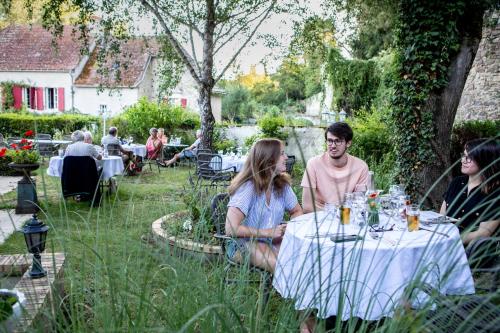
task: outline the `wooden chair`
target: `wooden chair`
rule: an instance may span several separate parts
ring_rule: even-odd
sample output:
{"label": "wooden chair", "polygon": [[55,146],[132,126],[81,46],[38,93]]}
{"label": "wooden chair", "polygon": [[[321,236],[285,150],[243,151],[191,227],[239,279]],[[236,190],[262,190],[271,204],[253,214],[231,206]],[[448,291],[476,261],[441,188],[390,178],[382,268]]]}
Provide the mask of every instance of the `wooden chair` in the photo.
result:
{"label": "wooden chair", "polygon": [[[226,234],[225,229],[225,225],[229,199],[229,193],[220,193],[215,195],[211,202],[211,220],[216,229],[216,233],[214,236],[219,242],[221,246],[223,254],[227,263],[224,270],[224,282],[227,283],[255,282],[259,282],[262,296],[262,305],[267,304],[272,286],[272,274],[269,272],[250,264],[249,260],[242,264],[233,260],[226,255],[226,247],[229,242],[234,241],[234,239]],[[228,276],[232,267],[237,267],[244,268],[243,274],[250,275],[252,272],[260,274],[260,279],[249,279],[239,278],[231,279]]]}

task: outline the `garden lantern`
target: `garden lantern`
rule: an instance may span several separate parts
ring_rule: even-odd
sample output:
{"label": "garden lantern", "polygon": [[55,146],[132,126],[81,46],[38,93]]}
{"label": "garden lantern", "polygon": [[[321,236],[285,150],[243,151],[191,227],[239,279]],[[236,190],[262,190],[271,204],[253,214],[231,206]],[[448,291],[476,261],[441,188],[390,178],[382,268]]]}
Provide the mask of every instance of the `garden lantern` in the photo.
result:
{"label": "garden lantern", "polygon": [[36,214],[33,214],[32,219],[23,227],[22,231],[24,235],[27,247],[29,252],[33,254],[33,264],[29,274],[32,279],[40,278],[46,276],[46,272],[43,268],[41,264],[41,258],[40,253],[44,251],[45,247],[46,238],[49,227],[42,222],[43,221],[38,220]]}

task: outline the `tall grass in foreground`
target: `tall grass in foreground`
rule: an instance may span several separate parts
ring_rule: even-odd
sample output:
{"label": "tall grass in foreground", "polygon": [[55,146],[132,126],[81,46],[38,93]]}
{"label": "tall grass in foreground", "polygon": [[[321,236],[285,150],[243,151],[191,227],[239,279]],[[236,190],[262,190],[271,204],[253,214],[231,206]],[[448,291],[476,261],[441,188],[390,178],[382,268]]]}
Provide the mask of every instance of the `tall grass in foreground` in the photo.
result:
{"label": "tall grass in foreground", "polygon": [[[87,203],[76,203],[71,200],[60,200],[60,179],[45,176],[45,168],[38,173],[38,191],[43,211],[39,216],[50,228],[46,252],[63,252],[67,255],[64,276],[65,298],[56,300],[53,310],[46,313],[48,320],[60,332],[288,332],[298,330],[300,322],[306,314],[299,315],[295,308],[297,300],[309,308],[315,305],[307,299],[286,300],[274,291],[268,304],[262,305],[262,293],[258,284],[246,283],[223,284],[225,262],[204,263],[195,259],[171,255],[168,248],[153,247],[140,241],[142,235],[148,233],[152,222],[163,215],[186,208],[181,199],[184,186],[187,182],[188,170],[183,168],[161,170],[160,174],[147,170],[142,176],[119,179],[119,189],[116,195],[104,196],[101,206],[91,209]],[[325,295],[314,295],[325,302],[346,299],[346,295],[355,296],[339,306],[339,313],[346,311],[348,320],[342,321],[340,316],[328,321],[320,321],[317,331],[380,332],[434,331],[432,324],[426,317],[433,308],[431,298],[423,301],[419,310],[410,310],[410,303],[416,303],[415,295],[402,290],[393,295],[394,317],[380,320],[364,321],[351,315],[361,302],[370,310],[377,306],[372,299],[357,299],[358,291],[349,291],[354,281],[368,282],[371,270],[376,266],[391,263],[391,255],[387,256],[385,262],[364,262],[360,251],[354,250],[348,262],[342,259],[346,249],[339,247],[332,248],[336,261],[325,262],[318,249],[319,242],[312,241],[306,256],[312,260],[311,270],[298,266],[296,274],[290,278],[290,288],[316,284],[326,284],[330,275],[342,273],[345,277],[339,285],[333,285]],[[454,277],[452,272],[456,249],[462,245],[457,243],[447,249],[437,248],[430,245],[424,248],[419,258],[444,261],[450,269],[446,272],[436,272],[435,267],[426,266],[415,272],[404,272],[415,277],[414,284],[408,291],[422,288],[422,282],[438,279],[441,284]],[[0,249],[0,253],[26,253],[23,235],[13,235]],[[244,277],[254,274],[244,265],[231,269],[230,274]],[[378,283],[390,283],[392,271],[383,270]]]}

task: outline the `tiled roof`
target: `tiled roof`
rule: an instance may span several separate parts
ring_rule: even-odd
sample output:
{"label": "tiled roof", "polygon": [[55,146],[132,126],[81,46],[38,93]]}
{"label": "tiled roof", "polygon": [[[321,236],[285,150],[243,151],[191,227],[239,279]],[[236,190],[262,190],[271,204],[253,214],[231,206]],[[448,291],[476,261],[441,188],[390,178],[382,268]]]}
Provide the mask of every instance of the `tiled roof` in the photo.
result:
{"label": "tiled roof", "polygon": [[60,38],[56,39],[58,46],[57,50],[52,46],[53,36],[51,33],[40,26],[35,25],[31,26],[25,25],[11,25],[0,31],[0,71],[69,71],[77,66],[81,57],[80,52],[81,46],[83,42],[78,40],[78,36],[72,34],[73,26],[65,26],[63,34]]}
{"label": "tiled roof", "polygon": [[103,52],[101,48],[96,47],[92,53],[82,72],[76,80],[74,85],[83,86],[97,86],[101,85],[105,87],[134,87],[141,82],[144,72],[147,68],[149,59],[158,52],[158,45],[153,41],[146,41],[143,39],[132,39],[125,42],[121,45],[120,53],[115,55],[108,54],[101,69],[99,69],[98,60],[99,52]]}

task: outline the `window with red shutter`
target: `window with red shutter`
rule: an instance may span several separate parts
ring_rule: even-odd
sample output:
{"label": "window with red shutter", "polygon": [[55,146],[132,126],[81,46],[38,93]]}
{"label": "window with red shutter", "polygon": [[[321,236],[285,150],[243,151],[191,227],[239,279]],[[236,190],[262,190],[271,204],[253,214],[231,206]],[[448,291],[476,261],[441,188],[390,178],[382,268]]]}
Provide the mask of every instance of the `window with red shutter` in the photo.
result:
{"label": "window with red shutter", "polygon": [[65,88],[58,88],[57,96],[58,106],[58,110],[60,111],[64,111],[65,109],[64,89]]}
{"label": "window with red shutter", "polygon": [[36,109],[39,110],[44,110],[44,88],[40,87],[37,87],[36,90]]}
{"label": "window with red shutter", "polygon": [[14,101],[13,106],[13,108],[18,110],[21,109],[22,105],[22,87],[18,86],[13,86],[12,91]]}
{"label": "window with red shutter", "polygon": [[186,108],[187,104],[187,99],[185,98],[181,98],[181,107]]}

